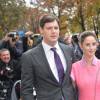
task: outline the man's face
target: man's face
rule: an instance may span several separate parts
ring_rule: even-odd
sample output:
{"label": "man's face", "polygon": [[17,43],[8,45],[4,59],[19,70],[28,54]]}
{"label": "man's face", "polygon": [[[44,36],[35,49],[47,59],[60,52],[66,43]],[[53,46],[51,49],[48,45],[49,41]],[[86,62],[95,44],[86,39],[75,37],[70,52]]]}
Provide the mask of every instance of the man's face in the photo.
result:
{"label": "man's face", "polygon": [[45,23],[44,27],[40,29],[40,31],[43,35],[43,39],[46,44],[47,42],[47,44],[52,46],[55,45],[59,37],[59,26],[57,21],[56,20],[52,22]]}
{"label": "man's face", "polygon": [[1,61],[3,61],[5,63],[9,63],[10,59],[10,55],[9,51],[2,51],[0,57]]}

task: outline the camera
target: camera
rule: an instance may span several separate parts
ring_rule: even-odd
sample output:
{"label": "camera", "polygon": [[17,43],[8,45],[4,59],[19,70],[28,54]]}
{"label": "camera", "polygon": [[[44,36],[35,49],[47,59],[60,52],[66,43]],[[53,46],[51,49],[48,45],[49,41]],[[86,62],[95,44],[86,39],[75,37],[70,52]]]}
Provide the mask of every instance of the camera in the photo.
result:
{"label": "camera", "polygon": [[27,37],[32,40],[34,39],[34,38],[33,34],[32,34]]}
{"label": "camera", "polygon": [[14,76],[13,69],[8,66],[7,67],[3,69],[0,73],[2,72],[2,76],[4,80],[8,79],[12,79]]}
{"label": "camera", "polygon": [[13,69],[9,68],[11,67],[6,67],[5,71],[5,75],[9,78],[10,78],[10,79],[14,77],[13,73]]}
{"label": "camera", "polygon": [[14,38],[14,34],[8,34],[8,37]]}
{"label": "camera", "polygon": [[16,37],[17,33],[15,32],[10,32],[8,35],[8,37],[12,38],[12,41],[16,41]]}

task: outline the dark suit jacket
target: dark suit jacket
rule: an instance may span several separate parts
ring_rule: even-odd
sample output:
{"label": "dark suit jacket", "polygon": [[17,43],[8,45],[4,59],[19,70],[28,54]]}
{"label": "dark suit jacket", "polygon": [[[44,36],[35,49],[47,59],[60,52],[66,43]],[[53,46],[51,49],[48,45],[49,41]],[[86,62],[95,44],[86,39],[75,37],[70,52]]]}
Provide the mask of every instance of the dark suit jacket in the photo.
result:
{"label": "dark suit jacket", "polygon": [[61,98],[63,95],[65,99],[63,100],[75,100],[75,96],[74,89],[73,89],[71,80],[70,75],[72,60],[72,52],[70,48],[63,44],[59,43],[60,46],[65,56],[67,67],[67,68],[64,79],[62,85],[60,85],[54,76],[50,68],[47,60],[43,49],[42,44],[40,44],[36,47],[30,50],[23,54],[21,62],[22,67],[21,84],[21,95],[23,99],[21,100],[34,100],[33,96],[33,92],[32,89],[34,85],[36,92],[37,96],[37,100],[61,100]]}

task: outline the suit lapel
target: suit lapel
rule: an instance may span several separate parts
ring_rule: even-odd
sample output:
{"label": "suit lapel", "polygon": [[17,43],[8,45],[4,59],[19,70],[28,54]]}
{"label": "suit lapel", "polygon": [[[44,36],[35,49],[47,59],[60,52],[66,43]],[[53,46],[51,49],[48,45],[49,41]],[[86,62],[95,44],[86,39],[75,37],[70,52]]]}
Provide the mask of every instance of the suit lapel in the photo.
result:
{"label": "suit lapel", "polygon": [[69,51],[70,49],[65,48],[65,44],[63,47],[63,45],[59,43],[60,46],[64,54],[65,60],[66,60],[66,64],[67,66],[66,71],[63,82],[66,80],[68,75],[69,75],[72,62],[72,58],[69,53]]}
{"label": "suit lapel", "polygon": [[[40,63],[41,66],[41,63],[44,69],[41,70],[46,70],[44,71],[48,73],[48,77],[50,77],[53,81],[54,82],[58,83],[58,82],[53,74],[51,70],[48,62],[43,48],[41,43],[39,46],[38,44],[37,54],[39,54],[34,57],[37,58]],[[39,55],[39,56],[38,57],[38,55]]]}
{"label": "suit lapel", "polygon": [[[38,44],[37,51],[37,56],[36,54],[35,59],[36,57],[39,62],[41,66],[41,63],[43,67],[41,68],[44,68],[40,70],[45,70],[43,71],[47,72],[49,78],[50,78],[54,81],[51,81],[55,83],[53,84],[57,83],[55,84],[59,85],[59,83],[56,79],[50,68],[49,64],[46,57],[44,50],[42,46],[42,44],[40,44],[39,46]],[[66,62],[67,68],[66,69],[66,73],[65,74],[63,84],[65,80],[66,81],[68,75],[70,70],[71,64],[71,58],[69,54],[69,49],[66,49],[64,44],[64,47],[63,45],[59,43],[60,46],[64,54],[64,55]],[[39,55],[39,56],[38,57],[38,55]]]}

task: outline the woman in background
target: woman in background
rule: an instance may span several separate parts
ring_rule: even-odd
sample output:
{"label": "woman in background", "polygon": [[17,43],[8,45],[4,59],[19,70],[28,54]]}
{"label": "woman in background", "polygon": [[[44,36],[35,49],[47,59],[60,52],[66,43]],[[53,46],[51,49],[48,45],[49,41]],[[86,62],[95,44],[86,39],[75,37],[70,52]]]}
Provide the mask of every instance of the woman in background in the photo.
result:
{"label": "woman in background", "polygon": [[96,35],[92,32],[87,31],[82,33],[81,34],[79,38],[79,43],[81,48],[83,52],[83,56],[81,60],[79,61],[78,61],[72,65],[71,76],[74,86],[77,88],[78,92],[78,100],[100,100],[100,60],[96,58],[95,54],[98,44]]}

